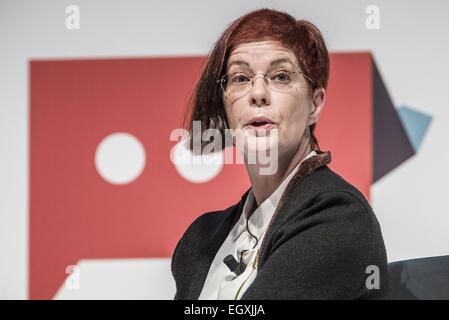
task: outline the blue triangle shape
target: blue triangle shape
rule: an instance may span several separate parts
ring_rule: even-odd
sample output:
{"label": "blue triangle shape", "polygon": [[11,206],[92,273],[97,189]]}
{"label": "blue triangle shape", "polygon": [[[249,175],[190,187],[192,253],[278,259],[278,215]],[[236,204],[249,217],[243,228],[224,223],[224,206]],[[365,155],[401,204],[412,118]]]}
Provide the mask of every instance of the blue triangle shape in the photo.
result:
{"label": "blue triangle shape", "polygon": [[398,109],[398,113],[404,128],[406,132],[411,144],[416,152],[417,152],[422,141],[425,135],[432,120],[432,117],[429,115],[415,110],[406,106],[402,106]]}

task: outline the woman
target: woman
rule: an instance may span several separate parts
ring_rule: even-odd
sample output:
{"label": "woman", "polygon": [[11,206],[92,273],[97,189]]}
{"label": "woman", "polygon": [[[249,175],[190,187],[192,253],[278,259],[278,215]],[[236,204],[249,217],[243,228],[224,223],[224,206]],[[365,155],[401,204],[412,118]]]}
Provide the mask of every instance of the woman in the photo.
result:
{"label": "woman", "polygon": [[[210,212],[201,216],[192,223],[179,242],[173,255],[172,270],[177,288],[175,299],[358,299],[383,298],[387,295],[388,281],[386,253],[379,224],[368,202],[358,190],[329,169],[330,152],[320,152],[314,129],[324,104],[329,73],[329,59],[327,49],[319,31],[312,23],[302,20],[297,21],[288,14],[268,9],[261,9],[240,17],[225,30],[212,51],[195,93],[189,122],[191,131],[193,121],[201,121],[202,130],[213,128],[220,130],[225,138],[229,128],[234,132],[234,145],[238,137],[248,138],[241,145],[251,186],[238,203],[222,211]],[[248,141],[264,141],[269,141],[265,148],[277,157],[275,170],[269,174],[261,174],[261,162],[247,162],[250,151],[255,149]],[[276,137],[274,144],[269,138]],[[225,147],[224,139],[219,143]]]}

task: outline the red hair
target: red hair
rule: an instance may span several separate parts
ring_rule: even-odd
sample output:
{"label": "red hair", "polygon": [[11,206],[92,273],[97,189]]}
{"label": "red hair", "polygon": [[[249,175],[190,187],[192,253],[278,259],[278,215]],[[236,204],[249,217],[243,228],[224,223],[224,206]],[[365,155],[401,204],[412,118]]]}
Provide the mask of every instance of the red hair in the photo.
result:
{"label": "red hair", "polygon": [[[225,136],[224,129],[229,127],[224,109],[222,91],[216,81],[226,73],[227,62],[231,52],[239,45],[245,43],[272,40],[277,41],[294,53],[302,71],[313,80],[308,84],[311,91],[321,88],[326,88],[329,76],[329,58],[327,49],[321,33],[311,22],[304,20],[297,20],[287,13],[269,9],[260,9],[242,16],[229,25],[215,44],[210,54],[204,70],[192,97],[190,117],[187,121],[187,127],[192,135],[193,121],[201,121],[201,131],[211,128],[219,129],[222,134],[221,148],[225,147],[224,143]],[[314,134],[315,124],[310,126],[311,142],[313,149],[318,148],[318,143]],[[210,143],[205,141],[203,145]]]}

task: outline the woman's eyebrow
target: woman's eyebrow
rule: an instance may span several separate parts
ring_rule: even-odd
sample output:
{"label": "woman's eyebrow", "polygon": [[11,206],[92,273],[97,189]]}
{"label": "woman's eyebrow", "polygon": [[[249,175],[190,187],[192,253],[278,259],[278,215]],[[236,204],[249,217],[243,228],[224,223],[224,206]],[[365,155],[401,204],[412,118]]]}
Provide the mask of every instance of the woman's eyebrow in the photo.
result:
{"label": "woman's eyebrow", "polygon": [[[293,66],[294,66],[294,64],[290,59],[286,58],[280,58],[275,60],[270,63],[270,67],[284,63],[287,63]],[[249,68],[250,66],[251,65],[247,62],[242,60],[235,60],[231,62],[230,62],[228,66],[228,70],[231,66],[235,65],[242,66],[242,65]]]}
{"label": "woman's eyebrow", "polygon": [[250,64],[246,62],[241,60],[234,60],[236,61],[232,61],[229,65],[228,68],[229,68],[233,65],[243,65],[247,67],[251,66],[249,65]]}
{"label": "woman's eyebrow", "polygon": [[275,60],[270,63],[270,66],[272,66],[284,63],[288,63],[292,65],[293,66],[294,66],[293,62],[290,59],[286,58],[280,58]]}

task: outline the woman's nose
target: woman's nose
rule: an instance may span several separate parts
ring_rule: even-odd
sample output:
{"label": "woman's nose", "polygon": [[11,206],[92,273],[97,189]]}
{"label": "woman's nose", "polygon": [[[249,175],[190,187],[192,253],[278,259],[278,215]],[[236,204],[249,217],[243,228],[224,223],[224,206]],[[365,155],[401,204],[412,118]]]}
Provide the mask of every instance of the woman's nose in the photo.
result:
{"label": "woman's nose", "polygon": [[251,105],[255,105],[259,107],[270,104],[270,91],[267,85],[265,78],[262,76],[258,77],[255,77],[252,82],[252,87],[250,91],[250,103]]}

